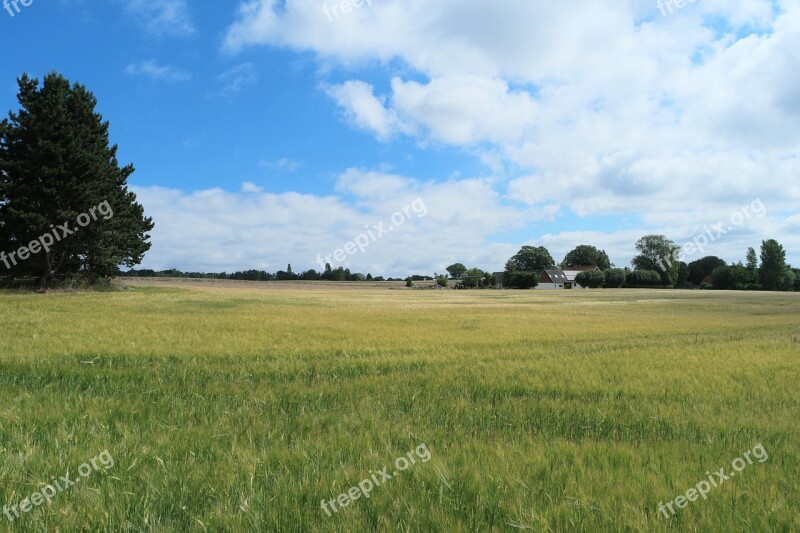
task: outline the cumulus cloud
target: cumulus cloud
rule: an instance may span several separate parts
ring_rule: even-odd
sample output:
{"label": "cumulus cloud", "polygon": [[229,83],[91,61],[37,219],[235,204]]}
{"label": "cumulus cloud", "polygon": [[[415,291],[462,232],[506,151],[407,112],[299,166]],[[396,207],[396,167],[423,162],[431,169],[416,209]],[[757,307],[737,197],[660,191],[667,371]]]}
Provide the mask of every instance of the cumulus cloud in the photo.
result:
{"label": "cumulus cloud", "polygon": [[126,74],[133,76],[144,76],[159,81],[172,81],[174,82],[187,81],[191,79],[191,74],[182,70],[170,66],[160,65],[154,60],[148,60],[130,64],[125,69]]}
{"label": "cumulus cloud", "polygon": [[189,12],[187,0],[125,0],[125,11],[131,15],[145,28],[148,33],[157,37],[170,36],[186,36],[194,34],[196,29]]}
{"label": "cumulus cloud", "polygon": [[415,74],[391,77],[391,92],[377,95],[372,84],[356,78],[327,87],[328,94],[353,125],[385,141],[399,134],[473,150],[479,158],[491,153],[497,168],[517,168],[520,174],[508,176],[508,194],[523,202],[557,201],[584,215],[641,211],[646,200],[648,211],[702,206],[710,202],[746,201],[761,191],[775,201],[796,202],[800,197],[796,155],[800,146],[800,131],[795,127],[800,116],[800,54],[793,44],[800,29],[800,7],[796,1],[741,0],[734,2],[695,2],[664,18],[654,2],[630,1],[611,5],[581,0],[570,4],[510,2],[386,0],[330,22],[314,1],[252,0],[241,5],[236,22],[229,28],[224,46],[230,53],[252,45],[284,46],[315,53],[323,62],[337,62],[353,74],[369,66],[400,60]]}
{"label": "cumulus cloud", "polygon": [[490,244],[487,239],[495,232],[524,227],[528,221],[553,216],[553,209],[542,212],[507,205],[492,188],[490,178],[438,183],[374,171],[352,168],[338,176],[336,196],[268,192],[251,182],[244,182],[239,192],[229,192],[218,188],[189,192],[159,187],[134,187],[139,200],[157,223],[152,235],[153,248],[147,255],[144,267],[158,269],[173,267],[209,271],[255,268],[276,271],[291,263],[296,271],[319,267],[318,256],[324,257],[370,228],[383,222],[389,227],[393,216],[419,200],[424,206],[424,216],[420,216],[421,209],[409,211],[402,225],[370,245],[366,252],[350,256],[341,265],[354,271],[400,276],[416,271],[427,274],[432,267],[441,270],[452,262],[459,261],[497,270],[499,258],[511,257],[516,245]]}

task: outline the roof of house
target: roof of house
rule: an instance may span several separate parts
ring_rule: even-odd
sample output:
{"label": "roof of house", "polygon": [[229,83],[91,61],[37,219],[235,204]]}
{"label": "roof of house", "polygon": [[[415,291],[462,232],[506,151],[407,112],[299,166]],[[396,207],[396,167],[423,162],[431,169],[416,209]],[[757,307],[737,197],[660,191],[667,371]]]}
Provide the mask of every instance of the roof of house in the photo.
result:
{"label": "roof of house", "polygon": [[583,272],[588,271],[601,270],[596,266],[570,266],[564,268],[563,271],[570,282],[574,282],[577,275]]}
{"label": "roof of house", "polygon": [[566,283],[570,281],[562,270],[545,270],[544,272],[551,281],[553,283]]}

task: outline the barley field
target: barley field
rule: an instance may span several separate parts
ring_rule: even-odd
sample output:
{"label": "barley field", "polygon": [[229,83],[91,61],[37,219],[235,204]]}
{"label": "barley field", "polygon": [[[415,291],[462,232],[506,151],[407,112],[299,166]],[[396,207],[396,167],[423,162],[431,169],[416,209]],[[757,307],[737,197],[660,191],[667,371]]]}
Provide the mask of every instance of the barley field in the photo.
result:
{"label": "barley field", "polygon": [[[115,292],[0,293],[0,506],[0,531],[742,531],[787,532],[800,530],[800,294],[624,290],[571,291],[523,291],[383,290],[358,287],[164,283],[155,286],[139,283]],[[710,478],[716,483],[706,494],[664,513],[658,509]],[[731,463],[760,446],[764,453],[735,471]],[[60,490],[46,489],[67,473],[75,483]],[[35,493],[48,495],[51,501],[35,505]],[[369,478],[370,491],[350,491]],[[730,480],[712,477],[723,467]]]}

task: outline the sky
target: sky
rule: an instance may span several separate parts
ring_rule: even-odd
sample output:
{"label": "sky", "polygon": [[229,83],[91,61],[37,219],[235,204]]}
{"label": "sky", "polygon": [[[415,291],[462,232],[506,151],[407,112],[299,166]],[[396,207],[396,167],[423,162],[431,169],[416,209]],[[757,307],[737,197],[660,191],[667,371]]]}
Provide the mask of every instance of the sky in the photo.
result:
{"label": "sky", "polygon": [[773,237],[785,246],[789,263],[800,264],[800,0],[637,0],[591,1],[491,0],[255,0],[241,1],[133,0],[23,0],[0,8],[0,113],[18,110],[16,80],[24,71],[38,78],[54,70],[94,92],[121,163],[137,167],[128,183],[155,224],[142,268],[202,271],[321,269],[324,263],[383,276],[442,273],[453,262],[497,272],[523,245],[546,246],[558,263],[577,244],[590,244],[606,250],[616,267],[629,266],[641,235],[664,234],[686,249],[686,262],[714,254],[730,262],[743,260],[747,249]]}

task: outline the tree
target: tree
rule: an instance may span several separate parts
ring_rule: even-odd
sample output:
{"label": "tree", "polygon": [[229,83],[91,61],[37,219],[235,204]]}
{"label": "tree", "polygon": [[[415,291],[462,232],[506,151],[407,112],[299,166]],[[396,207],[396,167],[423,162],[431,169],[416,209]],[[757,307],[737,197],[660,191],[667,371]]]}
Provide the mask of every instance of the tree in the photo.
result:
{"label": "tree", "polygon": [[722,266],[726,266],[726,262],[718,257],[714,256],[707,256],[692,262],[688,266],[689,271],[688,278],[689,282],[695,285],[700,285],[703,279],[713,273],[715,269]]}
{"label": "tree", "polygon": [[652,270],[635,270],[627,274],[625,284],[630,287],[653,286],[662,285],[662,278],[659,272]]}
{"label": "tree", "polygon": [[686,263],[682,261],[678,263],[678,272],[677,279],[675,285],[676,288],[686,289],[689,288],[688,276],[689,274],[689,268]]}
{"label": "tree", "polygon": [[626,273],[623,269],[613,268],[604,271],[605,280],[605,284],[606,288],[620,288],[625,283]]}
{"label": "tree", "polygon": [[[546,248],[542,247],[523,246],[519,252],[510,259],[506,266],[506,270],[509,272],[519,271],[524,272],[538,272],[549,269],[555,268],[555,262]],[[509,270],[509,265],[513,267],[513,270]]]}
{"label": "tree", "polygon": [[603,271],[611,268],[611,262],[606,252],[590,245],[579,245],[567,254],[562,262],[562,266],[566,268],[570,266],[597,266]]}
{"label": "tree", "polygon": [[[127,179],[134,171],[132,164],[120,168],[117,158],[118,146],[109,144],[109,125],[95,110],[97,102],[93,94],[80,84],[71,84],[60,74],[52,73],[45,76],[42,84],[24,74],[18,80],[20,110],[0,122],[0,250],[21,251],[25,246],[31,257],[10,265],[10,275],[37,276],[41,290],[55,277],[80,276],[90,280],[116,275],[121,264],[131,268],[140,263],[150,246],[148,233],[155,227],[151,218],[145,217],[143,207],[137,203],[135,194],[127,189]],[[16,253],[18,260],[29,254]],[[95,216],[101,206],[103,217]]]}
{"label": "tree", "polygon": [[749,247],[746,254],[746,265],[747,269],[755,273],[758,268],[758,258],[755,250],[753,247]]}
{"label": "tree", "polygon": [[718,267],[712,274],[713,279],[712,288],[719,290],[745,290],[753,288],[750,272],[748,268],[740,263],[727,266]]}
{"label": "tree", "polygon": [[761,263],[759,270],[759,280],[763,290],[773,291],[777,290],[782,277],[788,267],[785,261],[785,250],[775,239],[770,239],[762,242],[760,255]]}
{"label": "tree", "polygon": [[794,287],[796,279],[795,272],[787,265],[779,279],[777,287],[779,291],[792,291]]}
{"label": "tree", "polygon": [[586,271],[579,273],[574,280],[583,287],[594,288],[601,288],[605,282],[605,275],[603,271]]}
{"label": "tree", "polygon": [[466,266],[460,263],[456,263],[449,266],[446,269],[450,276],[454,279],[461,279],[461,278],[467,270]]}
{"label": "tree", "polygon": [[482,286],[482,282],[484,277],[486,273],[481,270],[477,268],[473,268],[468,270],[462,274],[462,283],[463,287],[470,288],[477,288]]}
{"label": "tree", "polygon": [[531,289],[537,287],[539,282],[537,275],[531,272],[514,271],[509,273],[504,276],[504,286],[513,289]]}
{"label": "tree", "polygon": [[641,253],[632,259],[632,263],[635,270],[648,270],[658,272],[661,278],[661,283],[665,285],[675,285],[679,272],[679,262],[675,256],[677,251],[681,249],[674,242],[668,239],[663,235],[647,235],[636,241],[636,249]]}

